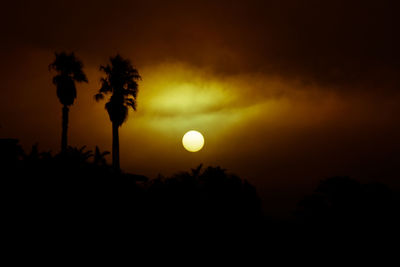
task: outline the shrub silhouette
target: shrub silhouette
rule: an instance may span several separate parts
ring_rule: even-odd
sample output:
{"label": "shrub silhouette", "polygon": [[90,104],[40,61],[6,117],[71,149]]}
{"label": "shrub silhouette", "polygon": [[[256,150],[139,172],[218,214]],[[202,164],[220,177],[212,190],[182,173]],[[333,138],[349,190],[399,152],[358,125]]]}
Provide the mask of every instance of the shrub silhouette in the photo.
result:
{"label": "shrub silhouette", "polygon": [[210,166],[202,170],[201,164],[198,168],[194,169],[190,172],[182,172],[167,178],[160,177],[152,181],[149,187],[150,210],[160,216],[159,220],[164,220],[168,218],[172,224],[190,223],[196,225],[200,222],[204,226],[226,227],[239,224],[246,225],[251,224],[260,219],[262,215],[260,201],[256,193],[255,188],[246,181],[234,175],[226,173],[225,169]]}
{"label": "shrub silhouette", "polygon": [[89,235],[95,238],[101,235],[116,235],[134,239],[140,234],[156,238],[174,238],[181,236],[195,240],[216,237],[231,240],[263,241],[275,244],[281,240],[304,240],[312,237],[321,236],[327,240],[333,240],[334,234],[340,231],[341,237],[352,235],[356,232],[366,235],[389,233],[397,228],[399,221],[399,200],[397,195],[384,185],[375,183],[363,184],[347,177],[334,177],[321,181],[313,194],[307,196],[300,202],[296,212],[296,220],[282,221],[268,219],[262,214],[260,200],[254,187],[246,181],[217,166],[199,167],[167,177],[160,176],[153,180],[144,176],[115,171],[104,159],[105,153],[101,153],[99,147],[94,154],[84,146],[80,148],[68,147],[67,152],[54,155],[49,152],[40,152],[36,144],[29,153],[24,153],[15,139],[0,139],[1,157],[2,185],[5,207],[3,213],[7,229],[13,229],[21,235],[36,233],[52,235],[56,233],[66,235]]}
{"label": "shrub silhouette", "polygon": [[387,229],[393,229],[399,220],[398,205],[396,201],[395,195],[387,186],[378,183],[362,184],[348,177],[334,177],[321,181],[313,194],[305,197],[299,204],[297,212],[298,219],[304,224],[317,229],[323,228],[340,229],[343,231],[348,231],[358,229],[369,229],[369,231],[383,227]]}
{"label": "shrub silhouette", "polygon": [[[166,178],[149,179],[143,176],[120,172],[116,173],[111,166],[96,161],[92,152],[84,147],[78,148],[68,147],[67,152],[52,156],[50,152],[40,153],[36,144],[30,153],[18,158],[15,165],[1,168],[6,174],[3,180],[7,189],[8,209],[10,224],[23,228],[29,226],[46,232],[64,228],[77,233],[102,231],[103,232],[123,231],[125,235],[137,234],[137,229],[148,229],[149,234],[166,234],[171,232],[182,233],[190,228],[205,231],[212,229],[227,229],[231,227],[241,228],[255,223],[261,219],[260,201],[253,186],[247,182],[219,167],[196,168],[188,172],[182,172]],[[51,227],[45,222],[52,221]],[[156,228],[162,223],[162,228]]]}

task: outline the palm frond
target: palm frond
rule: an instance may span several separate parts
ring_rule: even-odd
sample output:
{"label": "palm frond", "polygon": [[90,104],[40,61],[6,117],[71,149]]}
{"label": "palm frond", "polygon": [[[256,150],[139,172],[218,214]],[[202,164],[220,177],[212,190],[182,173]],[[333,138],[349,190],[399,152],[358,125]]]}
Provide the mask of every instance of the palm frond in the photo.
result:
{"label": "palm frond", "polygon": [[131,97],[136,99],[138,91],[137,89],[124,89],[122,93],[123,95],[127,97]]}
{"label": "palm frond", "polygon": [[107,64],[106,66],[101,65],[100,68],[100,70],[105,72],[106,74],[110,74],[112,72],[112,68],[111,66]]}
{"label": "palm frond", "polygon": [[113,91],[112,87],[107,79],[103,78],[102,77],[100,81],[101,83],[101,88],[99,90],[100,93],[109,93]]}
{"label": "palm frond", "polygon": [[112,154],[108,151],[101,152],[98,146],[97,145],[95,149],[94,160],[94,164],[99,165],[106,165],[106,161],[105,156],[110,154]]}
{"label": "palm frond", "polygon": [[99,101],[104,99],[104,94],[100,93],[97,93],[94,97],[96,101]]}
{"label": "palm frond", "polygon": [[100,66],[100,70],[105,73],[105,77],[101,78],[101,86],[97,95],[95,95],[96,100],[103,99],[105,94],[112,93],[110,100],[106,103],[105,107],[109,114],[111,121],[121,125],[126,119],[128,115],[128,108],[130,107],[134,110],[136,110],[136,99],[138,91],[138,86],[137,81],[141,79],[141,77],[136,69],[131,64],[130,60],[122,58],[118,53],[117,55],[109,59],[109,64]]}
{"label": "palm frond", "polygon": [[81,82],[88,82],[87,78],[85,74],[82,69],[83,69],[83,64],[80,60],[75,57],[74,53],[69,53],[69,54],[65,52],[57,53],[56,51],[55,56],[55,60],[48,66],[49,70],[54,70],[60,74],[60,75],[72,77],[74,81]]}
{"label": "palm frond", "polygon": [[129,106],[134,110],[136,111],[136,103],[135,99],[129,98],[125,98],[125,102],[127,106]]}

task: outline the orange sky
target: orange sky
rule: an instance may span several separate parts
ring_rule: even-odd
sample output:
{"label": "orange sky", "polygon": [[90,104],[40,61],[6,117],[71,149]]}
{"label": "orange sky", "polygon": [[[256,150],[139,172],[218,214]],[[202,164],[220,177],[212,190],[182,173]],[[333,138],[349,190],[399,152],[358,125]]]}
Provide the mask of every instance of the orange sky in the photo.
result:
{"label": "orange sky", "polygon": [[[399,38],[396,32],[399,22],[394,11],[398,5],[392,1],[296,1],[225,1],[114,1],[46,1],[9,4],[0,20],[2,36],[1,63],[0,137],[16,137],[27,148],[37,141],[41,150],[58,151],[61,134],[61,110],[47,66],[53,59],[55,51],[73,51],[84,63],[89,83],[78,86],[78,98],[70,110],[69,141],[72,146],[87,146],[91,149],[98,144],[102,150],[111,150],[111,126],[103,103],[95,103],[93,96],[99,88],[99,66],[118,52],[131,59],[144,79],[139,83],[138,112],[129,114],[129,119],[120,129],[121,163],[123,170],[155,177],[158,173],[169,174],[194,167],[201,163],[221,166],[247,179],[256,186],[263,199],[266,210],[273,212],[279,206],[292,207],[298,198],[312,190],[320,179],[336,175],[348,175],[366,181],[376,180],[399,187],[400,140],[399,71]],[[189,153],[180,145],[183,134],[192,128],[204,133],[206,145],[199,153]]]}

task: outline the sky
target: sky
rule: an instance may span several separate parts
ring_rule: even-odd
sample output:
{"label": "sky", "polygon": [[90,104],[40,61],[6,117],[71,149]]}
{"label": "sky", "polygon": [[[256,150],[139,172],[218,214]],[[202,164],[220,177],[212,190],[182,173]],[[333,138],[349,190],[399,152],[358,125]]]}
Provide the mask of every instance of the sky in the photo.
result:
{"label": "sky", "polygon": [[[78,84],[78,97],[70,110],[69,131],[69,145],[94,149],[96,144],[103,150],[111,150],[111,124],[102,102],[96,102],[93,97],[100,87],[100,66],[118,53],[132,61],[142,77],[139,88],[137,112],[130,112],[127,122],[120,128],[121,166],[124,171],[155,177],[160,173],[166,175],[196,167],[201,163],[205,165],[219,165],[256,185],[267,213],[280,215],[287,214],[301,197],[313,190],[322,178],[347,175],[364,182],[378,181],[399,189],[400,137],[400,49],[398,1],[315,0],[247,1],[222,0],[218,1],[155,1],[49,1],[15,1],[4,4],[0,12],[0,91],[0,137],[18,138],[27,151],[34,143],[39,143],[39,149],[58,152],[61,138],[61,108],[48,66],[54,58],[54,53],[62,51],[73,52],[83,61],[89,84]],[[189,130],[199,130],[205,137],[205,147],[198,153],[186,152],[181,143],[182,136]]]}

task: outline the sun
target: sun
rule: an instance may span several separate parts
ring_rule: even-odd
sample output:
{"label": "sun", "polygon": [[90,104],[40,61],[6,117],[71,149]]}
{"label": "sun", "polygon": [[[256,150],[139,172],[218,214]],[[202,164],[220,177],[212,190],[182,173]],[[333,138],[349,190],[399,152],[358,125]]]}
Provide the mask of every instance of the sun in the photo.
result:
{"label": "sun", "polygon": [[192,131],[189,131],[183,136],[182,141],[184,147],[187,151],[192,152],[197,152],[201,150],[203,148],[204,144],[204,139],[203,135],[199,132],[194,130],[190,130]]}

